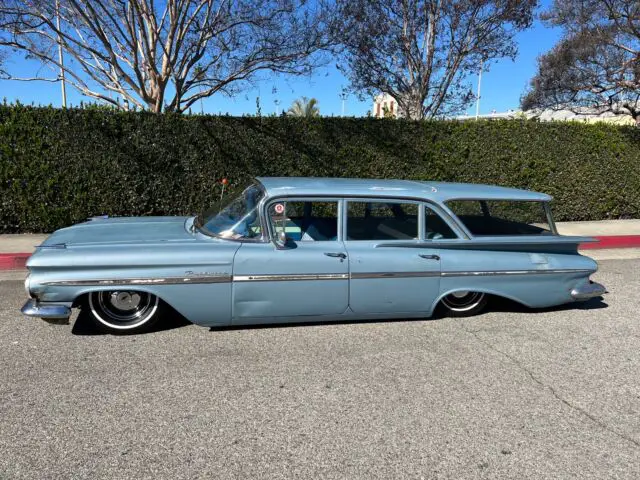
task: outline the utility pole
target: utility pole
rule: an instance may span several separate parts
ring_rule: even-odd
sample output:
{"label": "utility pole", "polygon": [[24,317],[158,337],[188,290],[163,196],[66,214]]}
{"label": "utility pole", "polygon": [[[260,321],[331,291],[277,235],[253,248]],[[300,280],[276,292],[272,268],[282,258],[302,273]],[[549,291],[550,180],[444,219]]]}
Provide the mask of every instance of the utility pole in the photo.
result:
{"label": "utility pole", "polygon": [[345,106],[346,100],[348,97],[348,95],[345,90],[343,86],[340,94],[338,95],[341,100],[341,116],[344,117],[345,115]]}
{"label": "utility pole", "polygon": [[481,61],[478,78],[477,96],[476,109],[476,120],[480,119],[479,118],[480,109],[481,89],[482,75],[483,71],[484,57]]}
{"label": "utility pole", "polygon": [[62,46],[62,41],[60,31],[60,21],[59,4],[59,0],[56,0],[56,22],[58,33],[58,52],[60,68],[61,91],[62,97],[62,107],[66,108],[67,104],[66,99],[66,87],[65,83],[64,60]]}

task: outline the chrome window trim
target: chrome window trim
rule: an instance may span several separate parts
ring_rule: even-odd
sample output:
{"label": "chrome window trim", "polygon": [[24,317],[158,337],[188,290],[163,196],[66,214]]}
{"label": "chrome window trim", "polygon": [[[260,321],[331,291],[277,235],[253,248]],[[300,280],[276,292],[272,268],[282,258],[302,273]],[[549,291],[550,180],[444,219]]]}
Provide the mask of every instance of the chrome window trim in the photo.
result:
{"label": "chrome window trim", "polygon": [[559,234],[552,214],[551,207],[551,203],[550,201],[546,201],[545,203],[544,201],[544,208],[546,213],[547,219],[548,224],[549,224],[552,234],[558,236]]}

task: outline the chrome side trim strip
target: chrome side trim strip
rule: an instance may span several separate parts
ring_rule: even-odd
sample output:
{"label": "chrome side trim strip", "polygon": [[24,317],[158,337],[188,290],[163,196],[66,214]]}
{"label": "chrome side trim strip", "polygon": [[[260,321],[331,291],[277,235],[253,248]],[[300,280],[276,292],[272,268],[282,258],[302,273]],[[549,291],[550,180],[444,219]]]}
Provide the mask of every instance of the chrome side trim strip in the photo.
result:
{"label": "chrome side trim strip", "polygon": [[230,283],[233,278],[229,275],[216,275],[213,276],[168,277],[150,278],[101,279],[75,280],[67,280],[47,282],[43,282],[42,285],[51,286],[99,286],[122,285],[164,285],[187,284],[200,284],[223,283]]}
{"label": "chrome side trim strip", "polygon": [[349,274],[257,274],[255,275],[236,275],[232,278],[234,282],[247,282],[280,281],[297,281],[320,280],[345,280],[349,278]]}
{"label": "chrome side trim strip", "polygon": [[272,274],[238,275],[233,276],[224,274],[218,275],[194,275],[186,277],[129,278],[114,279],[61,280],[57,281],[43,282],[42,286],[81,286],[164,285],[199,284],[208,284],[238,282],[300,281],[308,281],[362,279],[409,278],[482,276],[557,274],[578,273],[590,274],[594,271],[590,269],[538,269],[536,270],[506,270],[484,271],[446,271],[442,272],[434,271],[382,272],[364,272],[339,274],[335,273],[325,274]]}
{"label": "chrome side trim strip", "polygon": [[473,276],[488,276],[511,275],[526,275],[549,274],[581,273],[593,273],[593,270],[589,269],[537,269],[535,270],[507,270],[485,271],[445,271],[440,273],[442,277]]}
{"label": "chrome side trim strip", "polygon": [[350,278],[353,279],[369,279],[392,278],[403,278],[426,277],[438,277],[441,275],[439,271],[411,271],[409,272],[371,272],[355,273],[351,273]]}

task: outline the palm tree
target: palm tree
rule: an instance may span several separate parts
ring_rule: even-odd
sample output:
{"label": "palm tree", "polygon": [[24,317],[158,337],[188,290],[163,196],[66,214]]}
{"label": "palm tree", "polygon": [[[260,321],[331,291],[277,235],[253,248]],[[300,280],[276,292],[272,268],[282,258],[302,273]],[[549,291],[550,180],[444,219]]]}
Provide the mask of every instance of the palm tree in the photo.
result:
{"label": "palm tree", "polygon": [[296,99],[288,110],[288,114],[293,116],[310,118],[313,117],[320,117],[320,112],[318,106],[318,101],[314,98],[309,99],[303,96],[301,99]]}

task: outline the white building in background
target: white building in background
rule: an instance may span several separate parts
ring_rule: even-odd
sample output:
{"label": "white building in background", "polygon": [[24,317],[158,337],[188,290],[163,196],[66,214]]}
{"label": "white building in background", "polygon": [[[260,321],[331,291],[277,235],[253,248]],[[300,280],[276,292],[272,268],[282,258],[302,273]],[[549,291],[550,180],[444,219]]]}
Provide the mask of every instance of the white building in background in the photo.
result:
{"label": "white building in background", "polygon": [[[463,115],[450,118],[456,120],[465,121],[479,119],[487,120],[498,119],[537,119],[540,121],[573,121],[589,123],[603,122],[607,123],[623,125],[636,125],[636,123],[630,115],[616,115],[610,112],[605,112],[600,114],[594,109],[584,109],[577,113],[570,110],[532,110],[526,111],[510,109],[504,112],[498,112],[494,109],[491,113],[478,115]],[[406,116],[402,110],[398,107],[398,103],[391,95],[382,93],[374,97],[372,113],[373,117],[378,118],[405,118]]]}
{"label": "white building in background", "polygon": [[397,102],[391,95],[385,93],[377,95],[374,99],[372,113],[373,117],[378,118],[385,118],[385,111],[387,118],[399,118],[403,117],[402,113],[399,110]]}
{"label": "white building in background", "polygon": [[[577,113],[570,110],[553,110],[550,109],[541,111],[537,110],[524,111],[520,110],[509,110],[506,112],[496,112],[494,109],[491,113],[479,115],[477,119],[537,119],[541,121],[573,121],[589,123],[603,122],[608,123],[624,125],[635,125],[635,122],[630,115],[616,115],[610,112],[606,112],[599,114],[594,111],[590,111],[586,109],[582,112]],[[476,119],[476,115],[463,115],[454,118],[457,120],[467,121]]]}

